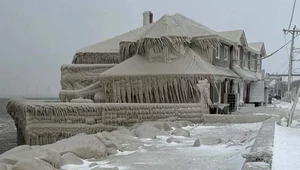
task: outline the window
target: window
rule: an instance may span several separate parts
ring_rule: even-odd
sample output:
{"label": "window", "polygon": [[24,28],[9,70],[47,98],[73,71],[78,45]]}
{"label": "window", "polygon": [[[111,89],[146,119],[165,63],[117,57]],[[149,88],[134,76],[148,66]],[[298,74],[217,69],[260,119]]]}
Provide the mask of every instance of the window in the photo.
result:
{"label": "window", "polygon": [[248,67],[248,59],[249,61],[248,55],[245,51],[243,55],[244,57],[243,67]]}
{"label": "window", "polygon": [[250,70],[251,66],[251,62],[252,60],[251,55],[252,57],[251,53],[248,53],[248,62],[247,66]]}
{"label": "window", "polygon": [[219,50],[220,50],[219,46],[213,49],[213,57],[217,58],[215,59],[220,59],[220,57]]}
{"label": "window", "polygon": [[224,49],[224,60],[228,60],[229,53],[229,49],[228,46],[225,46]]}
{"label": "window", "polygon": [[240,46],[239,51],[239,64],[242,69],[243,66],[243,62],[244,64],[243,58],[244,60],[244,54],[243,56],[244,52],[243,50]]}
{"label": "window", "polygon": [[257,66],[257,71],[260,71],[261,69],[261,56],[259,56],[257,62],[258,63]]}
{"label": "window", "polygon": [[236,65],[240,65],[237,63],[239,63],[238,59],[239,61],[239,49],[236,49],[235,52],[235,58],[233,59],[236,59],[232,62]]}
{"label": "window", "polygon": [[259,55],[255,55],[254,58],[254,70],[257,71],[258,59],[257,61],[258,57],[257,56]]}

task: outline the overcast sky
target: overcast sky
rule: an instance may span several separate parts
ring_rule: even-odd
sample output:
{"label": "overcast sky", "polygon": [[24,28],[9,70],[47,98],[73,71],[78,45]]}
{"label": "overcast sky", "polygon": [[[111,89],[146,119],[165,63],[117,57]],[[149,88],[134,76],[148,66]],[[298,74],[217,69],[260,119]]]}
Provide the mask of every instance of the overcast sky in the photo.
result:
{"label": "overcast sky", "polygon": [[[147,10],[153,11],[154,16],[154,21],[158,20],[162,15],[180,13],[197,21],[217,31],[221,31],[239,29],[244,29],[248,42],[259,41],[264,41],[269,54],[284,44],[284,38],[282,29],[288,27],[290,17],[292,8],[293,0],[196,0],[77,0],[0,0],[0,97],[4,95],[25,95],[28,93],[33,94],[37,93],[36,87],[38,86],[39,93],[46,93],[50,90],[51,95],[57,95],[60,90],[60,65],[71,63],[73,56],[78,49],[117,35],[138,27],[142,26],[142,13]],[[286,71],[287,63],[284,67],[283,63],[287,61],[287,51],[284,49],[278,53],[263,62],[263,66],[269,73],[282,72]],[[300,1],[296,7],[295,15],[293,25],[298,24],[300,29]],[[296,41],[296,47],[299,47],[300,41]],[[300,66],[297,62],[294,67]],[[292,38],[288,35],[287,39]]]}

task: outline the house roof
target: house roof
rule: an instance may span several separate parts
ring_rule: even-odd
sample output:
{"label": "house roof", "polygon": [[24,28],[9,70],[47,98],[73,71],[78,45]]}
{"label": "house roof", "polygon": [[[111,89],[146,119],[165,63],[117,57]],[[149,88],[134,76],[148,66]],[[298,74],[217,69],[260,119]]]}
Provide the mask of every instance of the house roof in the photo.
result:
{"label": "house roof", "polygon": [[264,43],[262,42],[258,42],[248,43],[246,38],[244,30],[232,30],[230,31],[219,32],[220,35],[229,39],[233,41],[239,43],[237,44],[242,45],[246,47],[246,49],[252,52],[257,53],[264,53],[265,51],[266,50],[261,48],[264,48]]}
{"label": "house roof", "polygon": [[220,35],[225,37],[235,42],[239,42],[244,32],[243,30],[229,30],[231,31],[227,31],[219,32]]}
{"label": "house roof", "polygon": [[103,41],[89,46],[87,46],[78,50],[77,49],[77,53],[82,52],[96,52],[101,53],[101,52],[105,53],[114,52],[118,52],[119,50],[119,42],[125,39],[132,39],[135,37],[140,37],[147,29],[151,27],[152,23],[148,25],[144,26],[130,31],[120,35],[114,37]]}
{"label": "house roof", "polygon": [[232,31],[228,31],[218,32],[218,34],[222,37],[224,37],[230,40],[239,45],[241,45],[247,47],[248,45],[247,39],[245,34],[244,30],[230,30]]}
{"label": "house roof", "polygon": [[[207,27],[181,14],[177,13],[177,14],[171,16],[169,15],[165,15],[155,22],[151,24],[132,30],[128,32],[112,38],[106,40],[77,50],[77,53],[84,52],[106,53],[113,52],[119,52],[119,43],[122,41],[136,41],[144,37],[149,37],[173,35],[178,35],[190,37],[210,35],[218,35],[218,33]],[[169,28],[169,30],[165,29],[161,29],[163,25]],[[159,29],[156,28],[161,28]]]}
{"label": "house roof", "polygon": [[243,80],[256,81],[260,79],[256,73],[254,72],[249,71],[251,70],[246,70],[241,68],[235,67],[233,67],[234,72],[240,76]]}
{"label": "house roof", "polygon": [[250,45],[249,46],[259,52],[263,55],[266,55],[266,51],[265,46],[263,42],[253,42],[248,44]]}
{"label": "house roof", "polygon": [[[222,76],[235,78],[239,78],[239,76],[229,69],[225,68],[219,68],[213,65],[206,60],[197,55],[192,49],[188,48],[183,56],[173,60],[169,62],[151,62],[144,56],[136,55],[130,58],[110,69],[104,72],[99,76],[103,77],[107,77],[132,76],[142,76],[151,75],[149,76],[158,75],[205,75]],[[169,55],[174,55],[173,53]],[[173,58],[173,56],[170,57]]]}
{"label": "house roof", "polygon": [[264,44],[263,42],[251,42],[253,43],[249,43],[249,46],[254,49],[258,51],[260,51]]}
{"label": "house roof", "polygon": [[[217,35],[216,33],[199,26],[199,25],[187,20],[181,15],[178,14],[173,16],[165,15],[156,22],[151,25],[139,38],[134,37],[130,37],[130,40],[125,38],[124,41],[129,41],[133,40],[133,44],[137,38],[137,45],[142,52],[135,55],[114,67],[106,71],[101,74],[102,77],[130,76],[161,75],[208,75],[228,77],[238,78],[239,76],[232,71],[215,67],[209,62],[197,55],[192,49],[185,45],[185,42],[195,37],[199,38],[200,43],[203,47],[207,43],[214,43],[213,40],[202,40],[201,37],[207,38],[210,35]],[[168,50],[167,56],[170,61],[165,62],[154,62],[150,59],[160,58],[159,59],[164,59],[163,54],[164,52],[160,50],[166,46]],[[157,50],[160,52],[148,53],[143,51],[151,49],[155,51]],[[183,45],[184,50],[179,46],[177,46],[178,43]],[[172,48],[176,49],[174,52]]]}
{"label": "house roof", "polygon": [[136,37],[137,39],[144,38],[160,38],[163,36],[171,36],[184,37],[188,37],[188,33],[187,32],[182,26],[183,24],[179,21],[175,20],[172,16],[168,15],[164,15],[157,21],[152,24],[148,30],[143,33],[140,37]]}

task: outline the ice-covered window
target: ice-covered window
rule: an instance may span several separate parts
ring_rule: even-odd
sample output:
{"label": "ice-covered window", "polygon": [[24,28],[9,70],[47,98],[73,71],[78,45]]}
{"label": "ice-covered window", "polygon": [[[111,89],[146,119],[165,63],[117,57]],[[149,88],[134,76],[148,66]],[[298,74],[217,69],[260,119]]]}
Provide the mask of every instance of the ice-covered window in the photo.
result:
{"label": "ice-covered window", "polygon": [[219,46],[215,48],[214,48],[213,52],[213,56],[217,59],[220,59],[220,54],[219,50],[220,52],[220,47]]}
{"label": "ice-covered window", "polygon": [[224,60],[228,60],[229,53],[229,49],[228,46],[224,46]]}

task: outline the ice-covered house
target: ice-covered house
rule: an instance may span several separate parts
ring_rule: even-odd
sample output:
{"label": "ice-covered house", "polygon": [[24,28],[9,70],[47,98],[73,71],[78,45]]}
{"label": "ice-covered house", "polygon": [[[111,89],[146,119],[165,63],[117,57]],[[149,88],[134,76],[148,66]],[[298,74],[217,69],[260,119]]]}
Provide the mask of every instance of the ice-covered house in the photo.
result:
{"label": "ice-covered house", "polygon": [[[264,93],[263,88],[264,88],[262,80],[262,72],[261,74],[262,66],[262,59],[266,54],[266,50],[263,42],[248,43],[246,37],[244,30],[235,30],[231,31],[219,32],[220,35],[233,41],[238,44],[231,49],[231,57],[232,59],[230,65],[231,65],[231,69],[235,71],[242,79],[234,82],[234,86],[232,90],[233,93],[239,93],[239,103],[243,104],[244,103],[258,103],[259,101],[256,96],[251,97],[251,93],[253,95],[260,92]],[[263,103],[263,97],[258,97]],[[252,83],[257,82],[259,83]]]}
{"label": "ice-covered house", "polygon": [[[103,131],[114,131],[120,126],[128,126],[146,121],[152,121],[161,119],[174,118],[200,123],[211,120],[216,120],[220,118],[226,122],[230,122],[236,118],[233,116],[207,115],[215,111],[209,108],[222,107],[228,103],[233,112],[238,103],[237,98],[239,92],[244,99],[242,83],[260,80],[258,74],[261,67],[250,63],[233,62],[238,56],[259,58],[265,54],[264,45],[257,43],[248,46],[245,40],[233,39],[208,28],[180,14],[171,15],[165,15],[155,22],[151,23],[153,15],[149,12],[144,12],[144,26],[102,42],[78,50],[73,60],[73,64],[61,66],[62,75],[61,80],[62,91],[60,93],[60,102],[35,101],[23,99],[15,99],[10,101],[7,106],[8,112],[15,121],[18,133],[18,144],[37,145],[52,143],[60,139],[69,137],[79,133],[93,134]],[[74,100],[79,98],[90,100]]]}
{"label": "ice-covered house", "polygon": [[68,101],[80,97],[92,99],[97,102],[136,103],[175,103],[198,102],[199,98],[193,94],[199,93],[196,85],[198,80],[208,79],[210,83],[210,99],[215,103],[233,103],[232,110],[235,110],[239,101],[243,102],[247,100],[247,84],[252,81],[258,81],[260,78],[259,71],[261,68],[261,60],[255,60],[259,63],[244,61],[245,57],[257,58],[265,55],[264,45],[260,43],[248,44],[245,35],[244,31],[217,32],[180,14],[176,14],[171,16],[165,15],[160,19],[152,24],[153,16],[151,12],[144,12],[144,26],[126,33],[104,41],[81,49],[77,51],[74,57],[72,65],[66,65],[62,66],[62,90],[60,94],[61,101]]}

